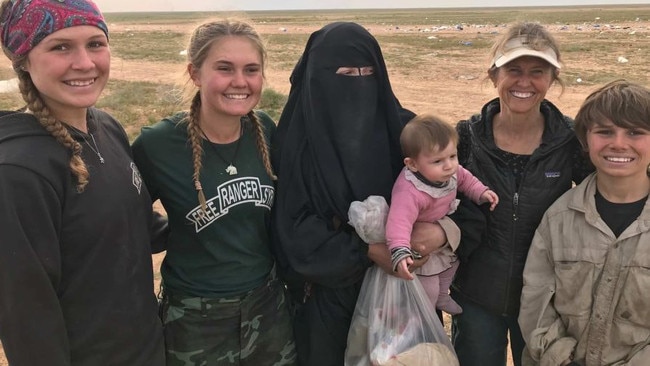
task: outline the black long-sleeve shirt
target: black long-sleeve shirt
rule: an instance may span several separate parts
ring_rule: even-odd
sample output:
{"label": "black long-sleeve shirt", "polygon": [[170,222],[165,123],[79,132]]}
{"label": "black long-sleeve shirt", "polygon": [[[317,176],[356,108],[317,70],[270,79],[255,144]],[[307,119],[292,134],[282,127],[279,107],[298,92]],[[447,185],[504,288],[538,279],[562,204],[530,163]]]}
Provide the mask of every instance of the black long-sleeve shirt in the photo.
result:
{"label": "black long-sleeve shirt", "polygon": [[92,137],[77,131],[70,132],[83,146],[82,156],[90,173],[89,182],[82,194],[77,192],[76,181],[69,168],[70,152],[41,127],[32,115],[20,113],[0,117],[0,335],[7,358],[12,366],[107,365],[164,365],[164,353],[161,324],[157,316],[157,306],[153,290],[150,236],[152,221],[151,200],[135,166],[132,161],[127,137],[118,122],[105,113],[90,108],[88,115],[88,127]]}

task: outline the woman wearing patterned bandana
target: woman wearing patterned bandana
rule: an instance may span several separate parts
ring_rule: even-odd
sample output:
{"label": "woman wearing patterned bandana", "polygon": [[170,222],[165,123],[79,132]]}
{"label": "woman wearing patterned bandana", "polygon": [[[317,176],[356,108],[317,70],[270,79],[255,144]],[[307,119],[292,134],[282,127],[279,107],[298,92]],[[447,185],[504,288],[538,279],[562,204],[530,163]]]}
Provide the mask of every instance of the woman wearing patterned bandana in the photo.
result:
{"label": "woman wearing patterned bandana", "polygon": [[253,110],[261,96],[266,55],[261,39],[249,24],[234,20],[223,20],[202,24],[194,30],[189,42],[187,71],[191,103],[189,111],[175,114],[150,127],[145,127],[133,145],[135,158],[153,198],[159,198],[168,213],[171,231],[166,256],[161,269],[164,290],[162,311],[168,365],[294,365],[296,356],[284,286],[275,278],[274,261],[270,246],[270,214],[275,190],[274,185],[275,176],[270,164],[268,144],[276,126],[266,113]]}
{"label": "woman wearing patterned bandana", "polygon": [[[0,38],[3,50],[12,62],[26,106],[21,112],[0,112],[0,281],[0,338],[11,366],[57,365],[98,365],[147,366],[164,364],[164,348],[155,297],[152,290],[151,246],[154,223],[149,195],[132,160],[127,136],[119,123],[106,113],[93,108],[108,79],[110,62],[107,27],[94,2],[81,0],[10,0],[0,6]],[[164,233],[164,222],[158,227]]]}

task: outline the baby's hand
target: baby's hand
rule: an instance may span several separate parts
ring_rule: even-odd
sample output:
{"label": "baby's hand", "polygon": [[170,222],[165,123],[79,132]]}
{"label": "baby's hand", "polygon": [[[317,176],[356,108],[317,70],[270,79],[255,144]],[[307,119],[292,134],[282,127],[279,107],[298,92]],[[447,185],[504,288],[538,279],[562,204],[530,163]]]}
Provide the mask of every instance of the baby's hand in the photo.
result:
{"label": "baby's hand", "polygon": [[413,280],[414,278],[412,274],[410,272],[408,267],[413,264],[413,259],[409,257],[407,257],[403,259],[397,264],[397,277],[407,280]]}
{"label": "baby's hand", "polygon": [[499,201],[498,195],[493,191],[488,189],[481,195],[481,201],[484,202],[489,202],[490,204],[490,211],[493,211]]}

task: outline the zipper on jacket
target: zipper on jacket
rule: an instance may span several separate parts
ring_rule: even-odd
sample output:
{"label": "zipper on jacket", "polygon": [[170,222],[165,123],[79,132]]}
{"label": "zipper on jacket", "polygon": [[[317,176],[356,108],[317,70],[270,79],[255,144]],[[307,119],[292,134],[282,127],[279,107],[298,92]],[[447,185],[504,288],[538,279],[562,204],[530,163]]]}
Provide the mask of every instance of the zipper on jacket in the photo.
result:
{"label": "zipper on jacket", "polygon": [[[511,253],[509,261],[508,275],[508,279],[506,283],[506,290],[504,314],[506,316],[509,312],[509,303],[510,293],[512,285],[512,280],[513,270],[515,258],[516,248],[517,244],[516,239],[518,215],[519,195],[518,190],[516,190],[513,196],[512,202],[513,206],[512,221]],[[524,177],[522,177],[523,182]]]}
{"label": "zipper on jacket", "polygon": [[513,221],[517,221],[518,220],[517,213],[518,209],[517,211],[519,200],[519,196],[518,192],[515,192],[513,198]]}

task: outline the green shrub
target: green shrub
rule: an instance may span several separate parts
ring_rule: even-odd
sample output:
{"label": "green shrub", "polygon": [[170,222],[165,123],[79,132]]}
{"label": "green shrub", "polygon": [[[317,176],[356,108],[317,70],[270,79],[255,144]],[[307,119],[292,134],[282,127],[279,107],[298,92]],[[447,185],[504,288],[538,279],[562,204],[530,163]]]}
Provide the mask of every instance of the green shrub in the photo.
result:
{"label": "green shrub", "polygon": [[263,110],[268,114],[277,122],[287,101],[287,96],[277,92],[275,90],[267,88],[263,90],[260,102],[257,108]]}

